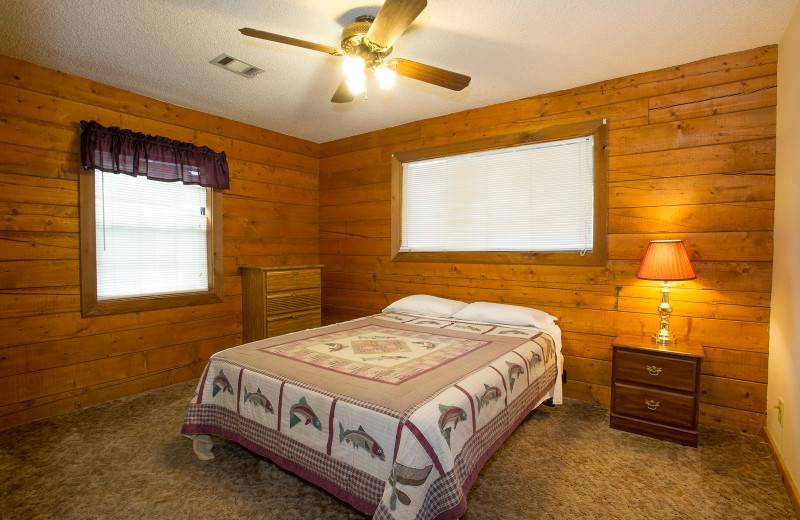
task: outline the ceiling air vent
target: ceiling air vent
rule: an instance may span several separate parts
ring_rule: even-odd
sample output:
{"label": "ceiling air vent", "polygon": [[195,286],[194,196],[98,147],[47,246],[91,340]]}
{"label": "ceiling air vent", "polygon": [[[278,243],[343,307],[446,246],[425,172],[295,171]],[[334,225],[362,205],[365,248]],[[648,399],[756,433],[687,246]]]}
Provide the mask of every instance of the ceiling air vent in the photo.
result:
{"label": "ceiling air vent", "polygon": [[251,78],[265,71],[264,70],[242,61],[226,54],[221,54],[209,62],[225,69],[245,77]]}

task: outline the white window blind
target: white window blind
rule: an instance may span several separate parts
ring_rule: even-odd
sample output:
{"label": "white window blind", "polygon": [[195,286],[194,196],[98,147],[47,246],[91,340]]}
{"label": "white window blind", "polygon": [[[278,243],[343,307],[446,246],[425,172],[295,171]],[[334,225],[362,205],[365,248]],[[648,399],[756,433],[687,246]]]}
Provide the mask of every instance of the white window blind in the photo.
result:
{"label": "white window blind", "polygon": [[593,197],[594,189],[593,136],[579,138],[403,163],[402,239],[400,251],[573,251],[586,252],[592,250]]}
{"label": "white window blind", "polygon": [[98,299],[102,299],[209,290],[207,258],[207,233],[206,188],[177,182],[162,182],[119,174],[105,173],[95,169],[95,189],[97,283]]}

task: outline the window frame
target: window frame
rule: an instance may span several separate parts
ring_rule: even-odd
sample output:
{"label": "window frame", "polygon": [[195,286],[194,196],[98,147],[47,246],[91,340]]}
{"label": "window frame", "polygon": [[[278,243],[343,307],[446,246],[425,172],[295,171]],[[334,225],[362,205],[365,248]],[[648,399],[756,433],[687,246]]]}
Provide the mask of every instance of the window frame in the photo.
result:
{"label": "window frame", "polygon": [[223,302],[223,264],[222,243],[223,239],[222,218],[222,191],[215,188],[206,188],[207,208],[210,215],[210,224],[207,228],[207,256],[209,280],[209,290],[199,291],[104,299],[97,299],[97,284],[95,171],[86,171],[79,173],[80,238],[81,302],[81,312],[83,317],[88,317],[217,303]]}
{"label": "window frame", "polygon": [[[469,263],[572,265],[605,265],[608,258],[608,184],[607,180],[608,158],[608,126],[605,119],[599,119],[486,137],[474,140],[399,152],[392,155],[391,162],[392,175],[391,188],[391,257],[393,261]],[[551,251],[473,251],[405,252],[400,250],[402,235],[402,225],[403,163],[419,161],[475,152],[582,137],[593,135],[594,186],[593,191],[593,249],[581,256],[579,252]]]}

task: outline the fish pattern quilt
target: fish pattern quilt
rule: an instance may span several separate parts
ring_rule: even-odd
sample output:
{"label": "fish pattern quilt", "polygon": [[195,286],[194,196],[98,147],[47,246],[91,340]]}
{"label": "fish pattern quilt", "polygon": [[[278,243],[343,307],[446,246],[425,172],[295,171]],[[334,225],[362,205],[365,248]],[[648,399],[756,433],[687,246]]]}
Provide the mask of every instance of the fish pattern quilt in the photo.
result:
{"label": "fish pattern quilt", "polygon": [[481,467],[533,408],[551,395],[558,372],[557,362],[559,346],[550,335],[540,330],[388,313],[254,342],[217,353],[210,359],[186,415],[182,430],[183,434],[215,434],[234,441],[323,488],[368,515],[385,520],[456,518],[466,510],[466,496]]}

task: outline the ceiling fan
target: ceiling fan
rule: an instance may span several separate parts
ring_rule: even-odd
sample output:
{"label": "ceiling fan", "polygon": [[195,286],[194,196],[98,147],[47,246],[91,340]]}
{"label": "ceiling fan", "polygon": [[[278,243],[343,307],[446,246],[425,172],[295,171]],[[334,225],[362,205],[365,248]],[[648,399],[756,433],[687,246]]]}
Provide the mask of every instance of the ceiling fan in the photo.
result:
{"label": "ceiling fan", "polygon": [[390,87],[396,74],[453,90],[460,91],[468,85],[472,78],[458,73],[400,58],[387,59],[392,51],[392,45],[426,7],[428,0],[386,0],[376,17],[361,16],[353,23],[345,27],[342,32],[341,49],[250,28],[238,29],[243,35],[314,50],[345,58],[343,65],[345,77],[330,100],[335,103],[346,103],[354,100],[354,95],[366,91],[366,71],[372,70],[382,88]]}

